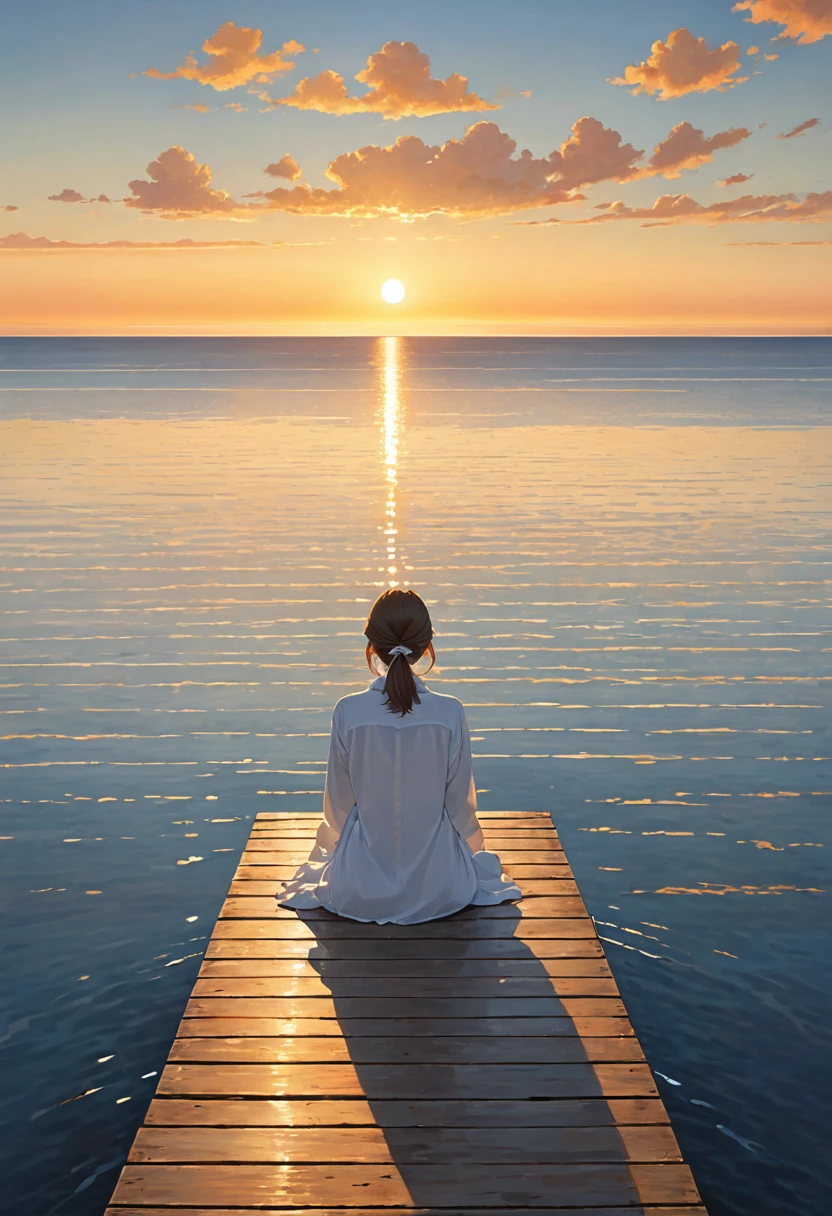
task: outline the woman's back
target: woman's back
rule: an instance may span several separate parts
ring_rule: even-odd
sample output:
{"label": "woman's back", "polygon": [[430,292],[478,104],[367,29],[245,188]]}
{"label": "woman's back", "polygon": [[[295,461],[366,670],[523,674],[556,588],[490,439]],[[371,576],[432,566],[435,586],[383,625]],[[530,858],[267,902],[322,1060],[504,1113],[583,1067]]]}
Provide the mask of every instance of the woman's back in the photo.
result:
{"label": "woman's back", "polygon": [[[384,679],[377,679],[366,691],[343,698],[336,706],[332,726],[347,757],[347,767],[335,766],[328,772],[328,799],[345,805],[352,797],[364,835],[371,847],[400,865],[404,854],[410,855],[439,823],[446,808],[466,838],[477,831],[475,794],[470,764],[460,763],[461,755],[469,740],[463,707],[457,699],[428,690],[421,681],[416,681],[420,699],[406,716],[390,715],[384,704]],[[341,788],[346,776],[350,788]]]}

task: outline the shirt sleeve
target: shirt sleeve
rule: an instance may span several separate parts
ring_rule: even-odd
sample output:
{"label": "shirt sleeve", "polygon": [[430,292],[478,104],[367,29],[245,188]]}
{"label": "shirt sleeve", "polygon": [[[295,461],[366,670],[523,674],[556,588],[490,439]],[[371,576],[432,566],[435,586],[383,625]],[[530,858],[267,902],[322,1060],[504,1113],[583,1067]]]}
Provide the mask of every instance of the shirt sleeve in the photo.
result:
{"label": "shirt sleeve", "polygon": [[460,716],[459,733],[453,737],[451,754],[446,785],[445,808],[460,838],[465,841],[474,853],[484,850],[485,846],[482,831],[476,815],[476,791],[473,774],[470,735],[464,709],[460,705]]}
{"label": "shirt sleeve", "polygon": [[310,861],[322,860],[335,849],[346,822],[356,802],[355,795],[350,777],[348,753],[340,731],[339,714],[337,708],[333,717],[323,801],[323,819],[317,832],[315,845],[310,856]]}

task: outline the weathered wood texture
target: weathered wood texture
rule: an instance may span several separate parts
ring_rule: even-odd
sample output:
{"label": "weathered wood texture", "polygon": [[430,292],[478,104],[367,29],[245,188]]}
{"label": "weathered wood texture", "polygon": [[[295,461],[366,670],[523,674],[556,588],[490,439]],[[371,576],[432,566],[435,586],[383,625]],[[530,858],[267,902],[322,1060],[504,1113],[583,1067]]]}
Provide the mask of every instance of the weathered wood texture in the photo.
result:
{"label": "weathered wood texture", "polygon": [[316,814],[259,814],[225,902],[155,1096],[117,1185],[108,1216],[298,1216],[310,1210],[318,1216],[430,1216],[518,1216],[532,1208],[537,1216],[706,1216],[549,816],[530,812],[481,814],[487,847],[498,852],[525,894],[521,904],[467,909],[444,920],[415,926],[369,925],[334,917],[323,909],[301,914],[278,907],[271,896],[307,855],[316,827]]}

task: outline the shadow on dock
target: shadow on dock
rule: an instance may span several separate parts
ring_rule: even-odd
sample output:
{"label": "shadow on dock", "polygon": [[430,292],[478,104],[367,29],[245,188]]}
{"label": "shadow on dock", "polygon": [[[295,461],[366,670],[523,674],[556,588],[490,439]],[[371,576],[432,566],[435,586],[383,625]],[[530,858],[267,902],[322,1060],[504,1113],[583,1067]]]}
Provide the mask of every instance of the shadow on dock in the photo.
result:
{"label": "shadow on dock", "polygon": [[396,1173],[380,1169],[380,1179],[391,1183],[386,1201],[431,1210],[450,1206],[499,1208],[526,1207],[625,1208],[670,1201],[692,1202],[688,1186],[672,1186],[667,1164],[681,1162],[680,1152],[603,957],[573,957],[582,950],[581,939],[524,939],[521,909],[513,905],[465,910],[447,919],[414,926],[384,926],[389,937],[361,936],[361,926],[349,921],[348,937],[330,936],[339,919],[321,912],[299,915],[319,939],[307,957],[330,992],[349,1056]]}

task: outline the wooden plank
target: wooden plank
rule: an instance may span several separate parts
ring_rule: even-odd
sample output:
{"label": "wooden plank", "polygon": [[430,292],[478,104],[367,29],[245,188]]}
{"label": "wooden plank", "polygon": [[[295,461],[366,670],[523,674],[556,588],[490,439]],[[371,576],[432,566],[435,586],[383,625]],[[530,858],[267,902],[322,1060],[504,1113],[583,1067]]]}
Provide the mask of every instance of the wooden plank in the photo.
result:
{"label": "wooden plank", "polygon": [[645,1064],[617,1063],[608,1064],[572,1063],[540,1065],[462,1065],[456,1068],[426,1064],[361,1064],[360,1073],[354,1064],[305,1065],[289,1064],[276,1067],[269,1064],[168,1064],[163,1071],[157,1092],[161,1095],[203,1097],[360,1097],[390,1099],[404,1095],[418,1099],[503,1099],[615,1097],[654,1097],[658,1095],[650,1070]]}
{"label": "wooden plank", "polygon": [[681,1161],[681,1154],[669,1125],[651,1127],[483,1128],[393,1128],[365,1127],[339,1128],[335,1137],[330,1129],[308,1128],[140,1128],[128,1159],[132,1163],[196,1163],[200,1162],[283,1163],[426,1164],[520,1163],[617,1162],[630,1160],[640,1162]]}
{"label": "wooden plank", "polygon": [[[258,811],[254,818],[255,823],[265,822],[270,820],[280,822],[284,820],[298,820],[304,822],[320,822],[321,811]],[[480,823],[496,818],[535,818],[539,820],[543,818],[551,824],[552,818],[549,811],[526,811],[499,810],[495,811],[476,811]]]}
{"label": "wooden plank", "polygon": [[[271,869],[285,869],[286,873],[279,878],[263,879],[241,878],[237,877],[232,881],[229,891],[230,896],[260,896],[272,898],[281,891],[282,883],[292,877],[297,867],[287,867],[267,867]],[[566,877],[554,879],[550,878],[516,878],[512,875],[524,896],[576,896],[580,893],[574,879]]]}
{"label": "wooden plank", "polygon": [[184,1017],[177,1032],[179,1038],[196,1037],[268,1037],[278,1035],[336,1036],[349,1038],[380,1035],[477,1037],[482,1036],[523,1036],[634,1037],[634,1032],[626,1017],[573,1017],[445,1018],[286,1018],[206,1017]]}
{"label": "wooden plank", "polygon": [[[296,867],[308,858],[309,848],[302,845],[296,847],[287,842],[285,849],[259,847],[253,850],[247,846],[241,857],[241,863],[248,865],[291,865]],[[507,868],[516,863],[525,864],[532,864],[547,860],[558,863],[565,854],[557,851],[542,851],[524,846],[523,848],[501,848],[499,854],[503,867]]]}
{"label": "wooden plank", "polygon": [[227,998],[190,998],[184,1016],[287,1017],[329,1017],[336,1018],[363,1017],[516,1017],[522,1008],[522,1016],[627,1016],[620,998],[557,998],[553,996],[543,998],[527,997],[520,1000],[495,997],[465,998],[340,998],[336,1001],[330,997]]}
{"label": "wooden plank", "polygon": [[468,1205],[472,1200],[492,1209],[505,1207],[508,1202],[537,1208],[551,1203],[555,1195],[561,1203],[589,1207],[622,1203],[695,1203],[698,1197],[689,1169],[684,1164],[537,1164],[532,1171],[525,1164],[489,1163],[448,1168],[445,1164],[406,1166],[406,1180],[396,1165],[345,1165],[341,1164],[277,1166],[261,1165],[126,1165],[116,1187],[113,1203],[216,1205],[261,1206],[264,1197],[277,1206],[308,1206],[311,1195],[319,1205],[354,1206],[358,1192],[364,1203],[392,1207]]}
{"label": "wooden plank", "polygon": [[206,948],[205,959],[240,959],[257,958],[330,960],[335,956],[340,961],[375,959],[380,961],[428,959],[445,960],[509,960],[587,958],[603,958],[602,945],[595,934],[572,938],[546,939],[493,938],[485,939],[425,939],[401,938],[397,940],[367,939],[342,939],[313,942],[306,936],[299,940],[220,937],[217,926]]}
{"label": "wooden plank", "polygon": [[[485,828],[483,832],[484,839],[490,851],[498,851],[502,846],[517,849],[531,849],[562,853],[562,846],[552,832],[544,829],[523,829],[497,828],[493,830]],[[281,831],[253,831],[246,848],[263,851],[282,851],[282,845],[295,849],[315,842],[315,832],[298,829]]]}
{"label": "wooden plank", "polygon": [[[298,863],[283,862],[275,865],[264,863],[260,865],[240,865],[235,873],[234,881],[254,880],[263,882],[267,881],[277,883],[289,879],[295,874]],[[511,867],[511,877],[516,881],[523,879],[556,879],[569,880],[574,878],[569,864],[543,861],[539,863],[529,864],[516,864]],[[277,887],[273,886],[269,889],[274,892]]]}
{"label": "wooden plank", "polygon": [[376,1036],[346,1037],[342,1036],[200,1037],[176,1038],[170,1050],[169,1061],[183,1063],[349,1063],[477,1064],[532,1063],[581,1063],[639,1062],[645,1058],[635,1037],[601,1037],[584,1040],[578,1036],[544,1037],[521,1036],[504,1038],[480,1036],[450,1037],[417,1036]]}
{"label": "wooden plank", "polygon": [[[453,922],[474,920],[480,923],[491,920],[521,921],[535,919],[584,916],[586,911],[581,897],[566,894],[547,897],[538,897],[517,903],[509,902],[477,907],[466,907],[439,921],[428,922],[431,926]],[[300,911],[275,905],[274,891],[267,896],[229,896],[220,911],[220,919],[232,918],[259,919],[274,917],[306,923],[330,921],[341,924],[342,918],[323,907]],[[412,932],[414,925],[397,925],[389,927]]]}
{"label": "wooden plank", "polygon": [[319,1127],[376,1126],[387,1128],[410,1127],[448,1127],[495,1128],[615,1126],[669,1124],[667,1113],[660,1098],[641,1098],[570,1100],[491,1101],[487,1102],[431,1099],[423,1102],[409,1100],[375,1101],[371,1104],[364,1099],[268,1100],[230,1100],[167,1098],[157,1097],[152,1101],[145,1126],[286,1127]]}
{"label": "wooden plank", "polygon": [[[581,897],[566,895],[561,896],[539,897],[517,903],[508,902],[478,907],[466,907],[439,921],[429,922],[431,929],[423,932],[432,932],[433,926],[453,922],[475,920],[480,923],[494,919],[512,921],[561,917],[582,917],[586,911]],[[274,891],[267,896],[240,896],[228,897],[220,911],[220,919],[236,917],[248,919],[279,918],[306,923],[329,921],[342,924],[342,918],[323,907],[300,911],[275,905]],[[410,925],[388,926],[412,932],[414,927]]]}
{"label": "wooden plank", "polygon": [[485,840],[522,887],[522,902],[465,909],[445,919],[412,926],[367,924],[338,917],[319,907],[300,914],[277,905],[273,895],[307,855],[319,822],[318,814],[259,813],[217,923],[153,1101],[116,1187],[108,1216],[345,1216],[484,1216],[640,1216],[706,1216],[548,813],[493,812],[482,816]]}
{"label": "wooden plank", "polygon": [[[381,976],[368,978],[321,977],[315,976],[285,977],[246,977],[198,978],[193,989],[193,997],[262,997],[325,996],[340,999],[345,997],[412,998],[414,984],[411,978],[387,979]],[[618,990],[612,977],[556,977],[545,975],[534,977],[504,977],[468,978],[463,989],[465,998],[485,996],[509,997],[548,996],[618,996]],[[419,983],[420,998],[436,997],[451,998],[459,995],[461,986],[457,978],[422,978]]]}
{"label": "wooden plank", "polygon": [[[621,1216],[707,1216],[705,1208],[700,1205],[645,1207],[641,1203],[627,1207],[560,1208],[554,1209],[534,1206],[535,1216]],[[498,1209],[458,1208],[441,1208],[442,1216],[494,1216],[496,1210],[503,1216],[528,1216],[530,1209],[503,1207]],[[176,1206],[176,1216],[251,1216],[252,1208],[200,1208]],[[171,1216],[171,1208],[123,1206],[107,1208],[105,1216]],[[257,1207],[257,1216],[308,1216],[313,1209],[280,1209]],[[437,1216],[437,1209],[396,1207],[396,1216]],[[349,1216],[390,1216],[391,1209],[349,1208]],[[345,1208],[330,1209],[315,1208],[314,1216],[344,1216]]]}
{"label": "wooden plank", "polygon": [[[218,921],[213,936],[217,940],[236,938],[263,938],[312,941],[374,940],[383,939],[414,941],[413,927],[394,924],[369,924],[326,917],[316,918],[304,922],[296,918],[276,916],[272,919],[223,918]],[[507,918],[464,919],[459,917],[433,922],[430,933],[422,928],[426,940],[432,943],[441,939],[455,939],[468,943],[479,940],[500,938],[519,941],[543,938],[596,938],[595,928],[587,915],[583,917],[511,920]]]}
{"label": "wooden plank", "polygon": [[285,977],[320,976],[329,979],[383,978],[391,980],[399,978],[446,978],[458,980],[486,977],[566,977],[611,978],[611,971],[605,958],[586,958],[547,959],[527,958],[510,960],[494,959],[449,960],[428,958],[387,960],[369,959],[347,960],[337,958],[311,961],[307,958],[297,959],[205,960],[200,969],[198,978]]}

